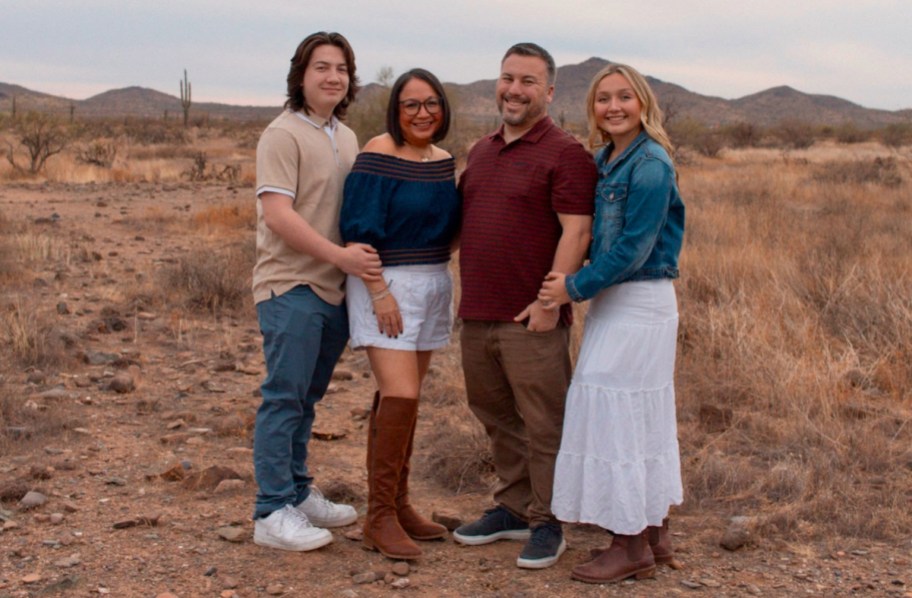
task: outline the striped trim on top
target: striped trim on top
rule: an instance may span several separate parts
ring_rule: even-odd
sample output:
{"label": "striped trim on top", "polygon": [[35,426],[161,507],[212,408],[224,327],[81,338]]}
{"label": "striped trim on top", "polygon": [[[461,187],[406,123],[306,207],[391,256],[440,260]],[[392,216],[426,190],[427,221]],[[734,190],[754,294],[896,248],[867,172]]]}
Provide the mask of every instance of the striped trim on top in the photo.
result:
{"label": "striped trim on top", "polygon": [[358,156],[352,168],[352,173],[363,173],[410,181],[439,182],[453,180],[455,173],[455,161],[452,157],[441,160],[422,162],[408,160],[389,155],[372,152],[362,152]]}

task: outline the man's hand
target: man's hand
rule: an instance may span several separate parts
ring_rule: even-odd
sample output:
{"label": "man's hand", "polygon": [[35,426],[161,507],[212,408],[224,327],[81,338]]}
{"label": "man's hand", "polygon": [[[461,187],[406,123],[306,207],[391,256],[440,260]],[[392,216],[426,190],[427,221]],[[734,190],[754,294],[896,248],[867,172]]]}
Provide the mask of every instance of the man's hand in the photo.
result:
{"label": "man's hand", "polygon": [[331,263],[347,274],[358,276],[366,282],[380,280],[382,271],[380,258],[374,248],[366,244],[354,243],[342,248],[319,233],[293,209],[291,197],[279,193],[265,192],[260,195],[264,224],[291,248],[300,253],[310,255],[322,261]]}
{"label": "man's hand", "polygon": [[369,245],[358,243],[352,243],[342,249],[336,262],[336,266],[346,273],[360,278],[366,282],[381,281],[382,270],[380,258],[376,250]]}
{"label": "man's hand", "polygon": [[571,299],[566,289],[566,275],[560,272],[550,271],[546,276],[538,295],[538,299],[547,310],[556,310],[562,305],[570,302]]}
{"label": "man's hand", "polygon": [[556,327],[560,317],[560,311],[556,309],[549,310],[544,307],[540,301],[536,300],[525,308],[523,311],[514,318],[514,322],[521,322],[527,318],[530,320],[526,326],[527,330],[534,332],[546,332],[552,330]]}

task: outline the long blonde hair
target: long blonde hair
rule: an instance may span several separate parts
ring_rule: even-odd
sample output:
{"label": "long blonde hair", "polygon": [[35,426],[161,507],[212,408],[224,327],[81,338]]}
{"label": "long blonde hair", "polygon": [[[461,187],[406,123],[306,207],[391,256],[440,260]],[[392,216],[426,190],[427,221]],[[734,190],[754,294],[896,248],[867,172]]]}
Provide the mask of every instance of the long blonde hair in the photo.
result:
{"label": "long blonde hair", "polygon": [[587,116],[589,128],[589,142],[590,148],[594,149],[605,145],[611,141],[610,135],[598,127],[594,111],[594,106],[597,89],[600,82],[606,77],[613,74],[621,74],[630,84],[642,107],[640,121],[648,136],[661,145],[668,153],[671,158],[674,152],[672,144],[662,124],[663,118],[663,113],[651,88],[645,78],[635,68],[622,64],[610,64],[598,72],[591,81],[587,95]]}

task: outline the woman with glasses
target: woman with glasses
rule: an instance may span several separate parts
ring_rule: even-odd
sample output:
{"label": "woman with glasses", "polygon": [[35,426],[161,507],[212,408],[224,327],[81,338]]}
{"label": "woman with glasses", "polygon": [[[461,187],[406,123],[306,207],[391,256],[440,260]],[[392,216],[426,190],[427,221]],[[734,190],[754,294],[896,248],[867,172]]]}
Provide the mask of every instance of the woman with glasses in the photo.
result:
{"label": "woman with glasses", "polygon": [[341,220],[342,238],[347,243],[365,243],[377,248],[383,265],[383,279],[375,281],[348,276],[346,293],[352,348],[365,348],[379,390],[375,393],[370,418],[367,458],[369,497],[363,540],[366,546],[392,559],[415,559],[423,553],[414,541],[444,538],[447,529],[419,515],[410,504],[408,493],[409,462],[412,453],[421,384],[428,370],[432,351],[448,344],[452,323],[452,284],[447,264],[459,229],[460,199],[455,186],[455,162],[451,155],[434,144],[445,138],[450,124],[450,110],[443,87],[434,75],[423,69],[412,69],[399,77],[392,87],[387,113],[387,132],[370,140],[359,155],[345,184]]}

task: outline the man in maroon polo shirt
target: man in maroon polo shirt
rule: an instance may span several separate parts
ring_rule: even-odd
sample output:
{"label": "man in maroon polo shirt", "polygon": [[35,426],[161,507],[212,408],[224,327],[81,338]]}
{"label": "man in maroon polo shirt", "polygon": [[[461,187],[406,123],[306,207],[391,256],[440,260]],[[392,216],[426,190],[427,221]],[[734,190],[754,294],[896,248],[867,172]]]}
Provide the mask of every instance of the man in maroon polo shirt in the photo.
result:
{"label": "man in maroon polo shirt", "polygon": [[455,530],[454,539],[462,544],[479,545],[502,539],[528,540],[516,562],[519,567],[537,569],[554,565],[565,548],[561,527],[550,510],[555,459],[559,450],[565,398],[571,375],[569,344],[570,306],[548,311],[536,298],[543,279],[550,270],[573,273],[581,267],[589,245],[596,171],[593,159],[578,141],[555,125],[546,112],[552,100],[556,71],[552,55],[534,43],[519,43],[505,53],[496,87],[496,102],[504,123],[497,131],[480,139],[470,152],[459,186],[463,196],[463,225],[460,245],[462,356],[469,406],[489,433],[498,483],[494,496],[495,506],[478,519]]}

